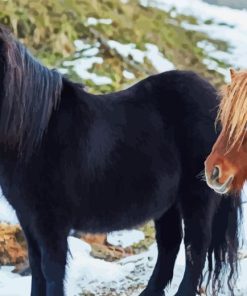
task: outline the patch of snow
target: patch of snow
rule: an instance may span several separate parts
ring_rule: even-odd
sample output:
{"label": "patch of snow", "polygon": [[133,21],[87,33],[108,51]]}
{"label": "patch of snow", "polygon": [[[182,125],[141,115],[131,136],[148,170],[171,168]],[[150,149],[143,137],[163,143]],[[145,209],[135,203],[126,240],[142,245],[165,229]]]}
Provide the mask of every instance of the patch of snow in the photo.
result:
{"label": "patch of snow", "polygon": [[230,53],[218,50],[214,44],[206,40],[203,40],[199,42],[198,41],[197,46],[200,48],[209,56],[209,58],[205,58],[204,57],[203,62],[207,67],[207,68],[211,70],[215,70],[222,74],[225,78],[226,83],[230,82],[230,72],[228,68],[226,68],[220,67],[217,61],[223,61],[226,65],[232,63],[230,62],[232,58]]}
{"label": "patch of snow", "polygon": [[229,73],[229,69],[224,68],[220,67],[219,66],[219,65],[215,60],[207,58],[204,58],[202,61],[204,65],[206,65],[209,70],[214,70],[220,73],[224,76],[225,76],[225,81],[228,82],[229,82],[230,77]]}
{"label": "patch of snow", "polygon": [[175,68],[174,64],[164,57],[164,55],[160,52],[158,47],[156,45],[149,43],[148,43],[145,45],[147,49],[146,53],[146,57],[150,60],[154,67],[158,72],[161,72],[165,71],[174,70]]}
{"label": "patch of snow", "polygon": [[74,238],[76,237],[69,236],[68,239],[68,245],[69,251],[72,255],[72,257],[75,256],[77,256],[78,252],[80,255],[83,251],[84,255],[90,256],[90,252],[92,251],[90,244],[89,244],[84,241],[80,239]]}
{"label": "patch of snow", "polygon": [[1,187],[0,189],[0,222],[3,222],[11,224],[17,224],[19,223],[16,215],[15,211],[7,201],[3,195],[2,192]]}
{"label": "patch of snow", "polygon": [[93,64],[101,64],[103,63],[103,59],[104,58],[92,56],[94,57],[84,57],[71,61],[65,61],[63,64],[65,68],[68,67],[73,67],[74,70],[82,79],[87,80],[91,80],[97,85],[103,85],[110,84],[112,83],[112,79],[108,77],[95,74],[88,71],[92,68]]}
{"label": "patch of snow", "polygon": [[243,202],[247,202],[247,182],[245,182],[242,190],[242,200]]}
{"label": "patch of snow", "polygon": [[86,22],[86,25],[89,26],[94,26],[99,24],[110,25],[112,24],[112,20],[110,19],[97,19],[93,17],[89,17]]}
{"label": "patch of snow", "polygon": [[177,16],[177,12],[173,10],[174,11],[171,11],[170,15],[172,16],[170,17],[176,18]]}
{"label": "patch of snow", "polygon": [[147,58],[153,65],[155,69],[159,72],[161,72],[175,69],[175,67],[171,62],[166,59],[162,53],[161,53],[156,45],[149,43],[145,44],[145,46],[147,50],[146,51],[142,51],[138,49],[136,49],[136,44],[132,43],[127,44],[123,44],[119,42],[114,40],[110,40],[108,43],[109,46],[114,49],[121,55],[125,57],[131,56],[136,63],[143,63],[145,58]]}
{"label": "patch of snow", "polygon": [[[100,57],[92,57],[86,58],[82,57],[82,58],[70,61],[66,61],[62,64],[66,67],[71,67],[72,65],[75,69],[77,67],[80,68],[84,68],[82,69],[87,70],[91,68],[92,68],[93,64],[101,64],[103,63],[103,59]],[[80,72],[79,70],[78,72]]]}
{"label": "patch of snow", "polygon": [[91,45],[86,43],[82,40],[81,40],[78,39],[74,41],[74,45],[75,45],[77,51],[86,50],[84,49],[88,49],[92,46]]}
{"label": "patch of snow", "polygon": [[107,235],[107,242],[112,245],[117,246],[127,247],[139,242],[142,240],[144,240],[145,236],[143,232],[138,230],[125,230],[121,231],[116,231],[112,232]]}
{"label": "patch of snow", "polygon": [[72,295],[72,290],[74,295],[78,295],[84,290],[90,291],[98,295],[97,291],[102,290],[98,287],[117,286],[125,278],[126,278],[134,267],[133,264],[122,266],[120,264],[107,262],[103,260],[93,258],[89,255],[88,250],[89,248],[86,243],[82,242],[75,238],[71,237],[68,240],[70,251],[71,249],[72,256],[68,256],[67,274],[65,282],[68,295]]}
{"label": "patch of snow", "polygon": [[118,53],[124,57],[132,56],[135,62],[142,63],[144,62],[145,54],[144,52],[138,49],[136,49],[136,44],[132,43],[127,44],[123,44],[117,41],[113,40],[109,40],[108,43],[108,44],[111,48],[116,50]]}
{"label": "patch of snow", "polygon": [[68,72],[68,69],[64,68],[57,68],[58,72],[59,72],[63,75],[68,74],[69,70]]}
{"label": "patch of snow", "polygon": [[204,40],[197,43],[197,46],[202,49],[210,55],[210,57],[211,57],[224,62],[227,64],[231,61],[232,57],[231,58],[231,53],[223,51],[217,49],[215,45],[210,42],[206,40]]}
{"label": "patch of snow", "polygon": [[123,75],[125,78],[130,80],[135,78],[135,75],[133,73],[126,70],[124,70],[123,73]]}
{"label": "patch of snow", "polygon": [[89,71],[93,66],[95,64],[103,64],[103,58],[96,56],[99,52],[99,47],[100,45],[98,41],[93,45],[86,43],[82,40],[75,40],[74,44],[76,48],[75,58],[74,60],[64,61],[63,64],[64,67],[58,70],[63,74],[69,73],[67,67],[72,67],[79,77],[80,77],[84,80],[91,80],[94,84],[99,85],[106,85],[112,83],[112,79],[106,76],[101,76],[96,74]]}
{"label": "patch of snow", "polygon": [[88,57],[96,56],[99,52],[99,49],[95,47],[87,49],[83,52],[83,56]]}
{"label": "patch of snow", "polygon": [[0,295],[3,296],[29,296],[31,293],[31,276],[26,277],[22,277],[17,274],[12,273],[13,267],[1,267],[0,270]]}

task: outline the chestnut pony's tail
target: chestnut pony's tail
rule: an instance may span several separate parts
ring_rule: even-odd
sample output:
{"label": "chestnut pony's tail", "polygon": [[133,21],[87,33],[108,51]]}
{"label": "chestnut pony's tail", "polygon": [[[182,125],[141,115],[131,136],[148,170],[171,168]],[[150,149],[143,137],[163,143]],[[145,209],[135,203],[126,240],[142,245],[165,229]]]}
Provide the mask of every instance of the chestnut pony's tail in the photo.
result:
{"label": "chestnut pony's tail", "polygon": [[[227,197],[223,197],[217,212],[214,218],[212,232],[212,239],[210,247],[208,251],[208,270],[207,285],[213,296],[218,295],[219,291],[222,290],[223,286],[227,285],[231,295],[234,296],[234,288],[238,275],[238,250],[242,243],[240,236],[241,223],[242,219],[241,201],[241,197],[228,195]],[[210,280],[211,282],[210,287],[209,286]]]}

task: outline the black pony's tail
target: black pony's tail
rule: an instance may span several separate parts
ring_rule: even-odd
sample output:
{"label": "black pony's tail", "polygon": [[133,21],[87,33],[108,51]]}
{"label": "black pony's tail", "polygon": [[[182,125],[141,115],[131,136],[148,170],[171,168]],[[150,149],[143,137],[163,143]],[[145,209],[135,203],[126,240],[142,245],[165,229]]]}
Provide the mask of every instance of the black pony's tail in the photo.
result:
{"label": "black pony's tail", "polygon": [[211,295],[215,296],[227,285],[231,296],[234,296],[234,287],[239,274],[238,257],[238,251],[243,242],[243,238],[240,237],[242,217],[241,200],[241,196],[230,195],[226,197],[223,197],[221,201],[213,222],[212,235],[211,244],[208,251],[208,265],[207,288],[211,293]]}

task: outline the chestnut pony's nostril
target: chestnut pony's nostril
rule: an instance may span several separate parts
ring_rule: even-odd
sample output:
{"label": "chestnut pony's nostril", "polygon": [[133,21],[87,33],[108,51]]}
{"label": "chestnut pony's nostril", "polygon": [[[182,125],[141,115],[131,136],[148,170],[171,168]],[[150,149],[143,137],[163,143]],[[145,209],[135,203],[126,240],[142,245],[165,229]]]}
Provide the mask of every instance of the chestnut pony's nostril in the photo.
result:
{"label": "chestnut pony's nostril", "polygon": [[219,178],[220,174],[220,170],[218,166],[215,166],[212,172],[211,179],[213,180],[217,180]]}

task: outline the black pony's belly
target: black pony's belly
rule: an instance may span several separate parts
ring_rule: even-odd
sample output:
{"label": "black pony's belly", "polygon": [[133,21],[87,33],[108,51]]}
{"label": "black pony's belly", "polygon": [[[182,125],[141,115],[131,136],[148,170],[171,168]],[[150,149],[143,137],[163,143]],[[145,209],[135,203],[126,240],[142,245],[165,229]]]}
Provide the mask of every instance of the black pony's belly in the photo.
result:
{"label": "black pony's belly", "polygon": [[133,228],[134,227],[142,224],[150,220],[155,220],[159,218],[176,202],[177,194],[178,181],[176,177],[174,177],[170,184],[166,184],[162,187],[155,188],[155,192],[148,192],[144,195],[141,195],[136,192],[132,196],[132,198],[121,195],[115,200],[105,198],[103,203],[99,203],[100,198],[95,198],[95,203],[93,202],[94,198],[92,198],[91,206],[83,204],[81,210],[81,215],[77,215],[78,218],[74,226],[75,229],[79,229],[85,232],[96,233],[103,233],[117,230]]}
{"label": "black pony's belly", "polygon": [[[76,219],[75,228],[79,228],[83,231],[91,232],[106,232],[121,229],[130,228],[143,223],[151,219],[157,219],[175,203],[181,175],[180,164],[180,155],[174,141],[172,129],[164,129],[161,121],[156,111],[154,115],[155,121],[146,114],[150,122],[147,123],[144,119],[139,122],[136,131],[134,127],[137,123],[133,122],[133,128],[125,131],[126,135],[122,140],[115,141],[113,146],[110,135],[103,137],[105,142],[106,138],[108,145],[98,145],[89,141],[88,147],[83,155],[85,165],[81,167],[81,172],[79,176],[73,177],[73,174],[68,174],[74,189],[75,196],[69,198],[75,203],[74,210]],[[66,191],[70,191],[71,187]]]}
{"label": "black pony's belly", "polygon": [[126,211],[120,212],[117,215],[113,213],[104,215],[104,213],[102,210],[102,214],[96,216],[92,213],[88,216],[86,215],[78,221],[75,226],[75,229],[91,233],[104,233],[113,231],[126,229],[130,229],[134,227],[139,226],[150,220],[157,219],[163,215],[170,207],[173,204],[172,203],[165,208],[153,209],[155,208],[139,211],[132,209],[126,209]]}

